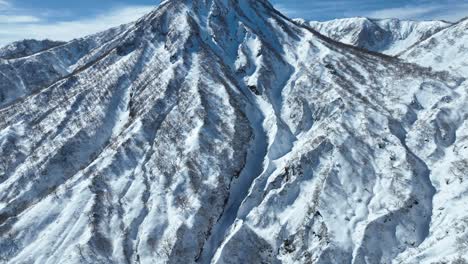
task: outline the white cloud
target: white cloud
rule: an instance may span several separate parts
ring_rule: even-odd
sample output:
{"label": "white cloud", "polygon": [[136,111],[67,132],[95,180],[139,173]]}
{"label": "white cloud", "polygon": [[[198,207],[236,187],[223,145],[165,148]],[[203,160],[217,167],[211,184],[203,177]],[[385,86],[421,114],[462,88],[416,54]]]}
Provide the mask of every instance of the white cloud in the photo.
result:
{"label": "white cloud", "polygon": [[24,23],[32,23],[39,22],[42,20],[38,17],[26,15],[0,15],[0,24],[5,24]]}
{"label": "white cloud", "polygon": [[8,1],[4,0],[0,0],[0,8],[5,7],[11,6],[10,5],[10,3]]}
{"label": "white cloud", "polygon": [[391,18],[410,19],[417,18],[437,10],[437,7],[433,6],[428,6],[424,7],[410,7],[394,8],[384,9],[373,11],[367,14],[366,16],[373,18]]}
{"label": "white cloud", "polygon": [[[14,16],[4,15],[0,15],[0,47],[11,42],[23,39],[28,39],[32,38],[37,39],[68,40],[75,38],[81,37],[109,29],[109,28],[134,21],[152,10],[155,6],[127,6],[111,10],[106,13],[101,14],[91,18],[68,21],[48,22],[46,18],[42,18],[26,15],[18,15]],[[0,0],[1,5],[3,0]]]}
{"label": "white cloud", "polygon": [[460,5],[455,8],[442,11],[435,15],[433,18],[434,19],[446,20],[455,22],[461,19],[468,17],[468,4],[462,4],[464,5]]}
{"label": "white cloud", "polygon": [[282,13],[292,18],[299,18],[303,17],[304,13],[304,10],[300,10],[302,9],[288,7],[284,5],[280,4],[277,4],[273,7]]}
{"label": "white cloud", "polygon": [[[382,1],[368,0],[340,0],[328,1],[324,0],[306,1],[302,4],[297,4],[298,1],[276,0],[272,0],[275,4],[275,8],[289,16],[295,18],[302,18],[316,20],[361,16],[376,18],[394,18],[420,20],[442,19],[452,21],[457,21],[462,18],[468,16],[468,2],[465,0],[408,0],[406,3],[396,7],[390,0],[385,5]],[[393,6],[391,9],[387,6]]]}
{"label": "white cloud", "polygon": [[422,20],[420,19],[431,20],[446,20],[455,22],[463,18],[468,16],[468,4],[458,4],[444,5],[433,3],[428,3],[423,6],[409,6],[398,8],[392,8],[376,10],[365,13],[363,16],[374,18],[390,18],[409,19]]}

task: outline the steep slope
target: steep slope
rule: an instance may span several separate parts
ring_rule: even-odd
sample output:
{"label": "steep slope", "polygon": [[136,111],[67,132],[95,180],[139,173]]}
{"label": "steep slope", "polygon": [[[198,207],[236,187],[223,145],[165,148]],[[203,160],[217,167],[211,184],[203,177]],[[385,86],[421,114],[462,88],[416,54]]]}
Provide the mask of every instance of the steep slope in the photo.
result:
{"label": "steep slope", "polygon": [[409,21],[394,19],[372,19],[360,17],[352,18],[339,19],[323,22],[298,20],[298,22],[308,25],[322,34],[335,40],[341,42],[362,48],[372,51],[379,52],[390,55],[396,55],[404,51],[416,43],[421,41],[427,38],[452,24],[442,21]]}
{"label": "steep slope", "polygon": [[[171,0],[163,3],[154,11],[126,29],[125,34],[109,39],[101,49],[101,55],[79,70],[0,110],[0,257],[7,263],[387,263],[398,260],[402,263],[427,263],[458,258],[467,246],[456,242],[467,236],[467,212],[456,209],[466,204],[467,183],[463,176],[466,169],[467,83],[443,73],[435,73],[397,59],[368,53],[330,40],[285,18],[264,0]],[[457,226],[444,224],[456,220]],[[450,165],[452,175],[444,169]]]}
{"label": "steep slope", "polygon": [[15,43],[2,49],[0,59],[0,107],[5,106],[50,85],[75,71],[79,71],[98,58],[103,55],[103,51],[108,49],[107,42],[125,33],[129,25],[125,25],[120,27],[111,29],[102,33],[80,39],[74,40],[65,44],[55,46],[55,44],[48,46],[51,43],[42,43],[32,48],[27,48],[28,45],[34,45],[28,42],[23,42]]}
{"label": "steep slope", "polygon": [[28,39],[30,40],[25,40],[12,43],[0,49],[0,58],[7,59],[17,58],[22,57],[29,56],[39,52],[43,51],[65,44],[64,42],[55,41],[47,40],[38,40]]}
{"label": "steep slope", "polygon": [[403,59],[438,70],[446,70],[465,77],[468,77],[468,18],[467,18],[444,30],[419,43],[410,49],[404,52],[400,57]]}

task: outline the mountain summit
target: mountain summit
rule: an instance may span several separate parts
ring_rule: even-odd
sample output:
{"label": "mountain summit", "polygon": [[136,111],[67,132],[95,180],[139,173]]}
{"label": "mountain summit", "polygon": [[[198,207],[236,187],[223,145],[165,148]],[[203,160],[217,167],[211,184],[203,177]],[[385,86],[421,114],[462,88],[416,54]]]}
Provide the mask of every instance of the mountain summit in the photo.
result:
{"label": "mountain summit", "polygon": [[[463,177],[467,167],[468,129],[467,84],[464,79],[336,42],[285,17],[265,1],[243,0],[172,0],[163,2],[157,9],[134,23],[24,57],[0,62],[11,74],[6,77],[10,82],[1,89],[7,100],[0,108],[0,259],[7,263],[357,263],[427,263],[458,258],[464,240],[468,235],[467,213],[461,209],[466,203],[467,182]],[[27,75],[17,70],[24,65],[36,65]],[[48,65],[50,70],[45,77],[39,65]]]}

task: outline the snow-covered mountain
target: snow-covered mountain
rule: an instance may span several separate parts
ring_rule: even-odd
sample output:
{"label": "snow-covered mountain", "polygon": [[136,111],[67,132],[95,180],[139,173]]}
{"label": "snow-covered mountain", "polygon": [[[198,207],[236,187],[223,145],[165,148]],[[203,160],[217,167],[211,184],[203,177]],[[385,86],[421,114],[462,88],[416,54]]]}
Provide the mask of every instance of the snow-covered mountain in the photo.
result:
{"label": "snow-covered mountain", "polygon": [[415,44],[431,36],[439,31],[453,24],[443,21],[409,21],[394,19],[372,19],[361,17],[338,19],[324,22],[297,20],[297,22],[302,23],[311,27],[322,34],[335,40],[341,42],[369,50],[390,55],[397,55],[406,50]]}
{"label": "snow-covered mountain", "polygon": [[28,56],[43,51],[56,47],[60,45],[65,44],[64,42],[47,40],[40,40],[28,39],[30,40],[25,40],[12,43],[0,49],[0,58],[6,59],[10,59]]}
{"label": "snow-covered mountain", "polygon": [[131,25],[125,25],[120,27],[111,29],[106,32],[65,43],[51,42],[28,41],[16,42],[0,49],[0,107],[5,106],[27,95],[34,93],[75,72],[77,72],[89,66],[88,63],[94,61],[105,53],[109,48],[109,41],[122,34]]}
{"label": "snow-covered mountain", "polygon": [[[425,263],[462,261],[468,249],[467,173],[468,167],[468,83],[462,78],[410,64],[399,59],[368,52],[333,41],[279,13],[265,0],[169,0],[135,23],[67,44],[18,60],[3,60],[3,64],[66,63],[53,75],[44,77],[39,66],[27,70],[30,88],[0,108],[0,261],[7,263],[355,263]],[[16,94],[21,77],[0,88],[6,94]],[[86,41],[94,44],[77,51],[75,46]]]}
{"label": "snow-covered mountain", "polygon": [[403,59],[441,71],[445,70],[468,78],[468,18],[467,18],[443,30],[423,41],[418,43],[413,47],[403,53],[400,57]]}

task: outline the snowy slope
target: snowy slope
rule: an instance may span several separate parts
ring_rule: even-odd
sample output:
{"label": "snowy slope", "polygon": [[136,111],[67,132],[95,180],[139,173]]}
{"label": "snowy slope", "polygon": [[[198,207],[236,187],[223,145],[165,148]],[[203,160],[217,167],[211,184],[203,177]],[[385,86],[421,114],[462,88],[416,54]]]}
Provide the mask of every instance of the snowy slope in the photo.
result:
{"label": "snowy slope", "polygon": [[63,42],[47,40],[38,40],[28,39],[30,40],[25,40],[12,43],[0,49],[0,58],[7,59],[17,58],[22,57],[29,56],[33,54],[53,48],[66,43]]}
{"label": "snowy slope", "polygon": [[[468,83],[461,78],[439,73],[383,55],[373,54],[332,41],[284,17],[265,0],[168,0],[155,10],[102,44],[97,57],[90,53],[86,65],[0,109],[0,260],[6,263],[404,263],[451,262],[466,256],[468,231],[467,192],[467,151]],[[52,59],[55,53],[44,53]],[[35,61],[35,56],[23,60]]]}
{"label": "snowy slope", "polygon": [[130,25],[125,25],[120,27],[111,29],[105,32],[59,45],[55,42],[51,43],[45,42],[39,43],[32,41],[17,42],[0,49],[0,107],[4,106],[50,85],[75,71],[80,71],[80,68],[86,67],[88,62],[100,56],[106,48],[107,42],[125,33],[126,29]]}
{"label": "snowy slope", "polygon": [[309,26],[326,36],[338,41],[365,49],[390,55],[396,55],[404,51],[416,43],[429,37],[435,33],[451,25],[450,23],[442,21],[409,21],[394,19],[372,19],[361,17],[338,19],[323,22],[298,20],[299,22]]}
{"label": "snowy slope", "polygon": [[401,58],[427,67],[431,67],[436,70],[445,70],[468,78],[468,19],[464,19],[452,26],[443,30],[426,40],[419,43],[410,49],[401,54]]}

